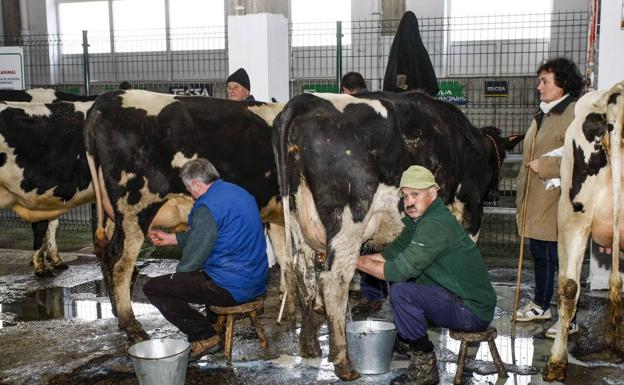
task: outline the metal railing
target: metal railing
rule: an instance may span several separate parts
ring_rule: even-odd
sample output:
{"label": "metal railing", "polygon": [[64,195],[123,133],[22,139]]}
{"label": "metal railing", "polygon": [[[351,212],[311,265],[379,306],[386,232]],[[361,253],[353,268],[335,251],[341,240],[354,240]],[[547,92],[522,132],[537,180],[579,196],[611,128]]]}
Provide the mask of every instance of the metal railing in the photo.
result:
{"label": "metal railing", "polygon": [[[459,107],[476,126],[495,125],[506,135],[524,133],[528,127],[538,104],[535,70],[540,63],[551,57],[564,56],[576,62],[582,73],[585,67],[588,15],[587,11],[567,11],[546,14],[485,16],[476,18],[419,18],[420,33],[437,74],[441,89],[452,92]],[[223,25],[209,28],[191,28],[147,31],[114,31],[110,34],[90,30],[85,41],[80,35],[32,35],[16,37],[5,36],[1,41],[6,45],[18,45],[24,48],[26,87],[51,87],[71,92],[96,94],[117,88],[120,82],[128,81],[136,88],[168,93],[208,94],[218,97],[226,97],[225,82],[228,72],[227,31]],[[290,97],[308,90],[338,92],[338,80],[343,72],[357,71],[363,74],[371,90],[381,90],[390,47],[400,20],[362,20],[340,23],[305,23],[289,24],[290,54]],[[513,212],[518,155],[504,164],[500,187],[504,199],[498,208],[487,208],[480,240],[481,247],[495,250],[516,249],[518,243]],[[88,208],[78,208],[61,217],[61,228],[72,230],[90,230],[91,213]],[[484,93],[485,80],[506,80],[508,87],[507,95],[499,97],[487,97]],[[0,214],[0,226],[28,226],[4,209]],[[88,77],[82,69],[88,61]],[[521,153],[521,146],[516,146],[515,153]],[[89,54],[82,54],[86,44]]]}

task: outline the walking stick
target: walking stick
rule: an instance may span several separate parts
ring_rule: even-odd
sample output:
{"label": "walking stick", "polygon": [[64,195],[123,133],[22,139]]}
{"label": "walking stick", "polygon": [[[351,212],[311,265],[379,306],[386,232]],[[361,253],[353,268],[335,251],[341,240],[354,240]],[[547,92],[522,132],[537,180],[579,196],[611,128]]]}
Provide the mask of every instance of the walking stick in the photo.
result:
{"label": "walking stick", "polygon": [[[522,208],[521,209],[521,218],[520,241],[520,249],[517,274],[517,279],[513,309],[512,314],[512,325],[511,334],[512,342],[515,338],[515,332],[517,320],[516,319],[516,313],[518,305],[520,293],[520,288],[522,272],[522,265],[524,253],[525,225],[528,200],[528,194],[530,182],[530,173],[532,170],[528,168],[525,180],[525,185]],[[530,148],[529,161],[531,161],[533,157],[535,144],[537,133],[537,128]]]}

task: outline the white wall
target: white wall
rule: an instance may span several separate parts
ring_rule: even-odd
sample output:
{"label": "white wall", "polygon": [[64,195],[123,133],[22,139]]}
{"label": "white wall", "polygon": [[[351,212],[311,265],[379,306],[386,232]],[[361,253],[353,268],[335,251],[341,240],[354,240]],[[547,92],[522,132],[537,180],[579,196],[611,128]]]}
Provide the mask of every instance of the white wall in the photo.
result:
{"label": "white wall", "polygon": [[257,100],[270,102],[272,97],[283,103],[289,99],[288,78],[289,74],[288,43],[288,21],[282,15],[270,14],[252,14],[254,15],[228,16],[228,36],[229,74],[242,67],[246,70],[250,78],[251,92]]}
{"label": "white wall", "polygon": [[417,18],[426,17],[443,17],[445,14],[445,0],[406,0],[406,10],[413,11]]}
{"label": "white wall", "polygon": [[622,0],[602,0],[599,41],[598,76],[598,89],[605,89],[610,87],[615,83],[624,80],[624,68],[622,64],[624,61],[624,30],[619,27],[622,19]]}

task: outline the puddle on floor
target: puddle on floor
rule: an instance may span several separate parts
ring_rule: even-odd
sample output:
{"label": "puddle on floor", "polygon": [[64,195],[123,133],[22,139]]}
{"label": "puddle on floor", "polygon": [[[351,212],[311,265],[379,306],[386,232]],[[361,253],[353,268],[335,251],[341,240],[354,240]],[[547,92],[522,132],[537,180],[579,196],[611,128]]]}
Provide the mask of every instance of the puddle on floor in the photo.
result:
{"label": "puddle on floor", "polygon": [[[24,300],[18,302],[0,304],[0,328],[12,326],[17,322],[62,319],[94,320],[114,317],[111,304],[106,292],[104,285],[101,281],[95,281],[72,287],[55,287],[43,289],[37,289]],[[140,315],[158,311],[155,307],[147,303],[133,302],[132,304],[135,315]]]}

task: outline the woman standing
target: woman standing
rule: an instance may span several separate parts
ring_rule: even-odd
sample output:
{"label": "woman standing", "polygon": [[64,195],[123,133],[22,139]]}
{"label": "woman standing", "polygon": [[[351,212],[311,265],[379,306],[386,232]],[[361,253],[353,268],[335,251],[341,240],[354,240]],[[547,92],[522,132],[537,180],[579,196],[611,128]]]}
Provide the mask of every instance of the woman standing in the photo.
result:
{"label": "woman standing", "polygon": [[[539,81],[538,90],[540,94],[540,106],[526,134],[524,142],[522,166],[516,180],[517,192],[516,201],[518,230],[522,232],[521,213],[525,198],[527,200],[526,217],[524,225],[524,234],[529,240],[529,250],[534,259],[535,289],[533,300],[516,312],[516,321],[546,320],[552,318],[550,308],[558,265],[557,242],[557,214],[560,191],[559,187],[546,189],[545,183],[548,179],[560,177],[561,157],[546,156],[546,154],[563,146],[567,128],[574,118],[574,108],[576,99],[581,93],[582,79],[577,67],[572,61],[564,58],[556,58],[548,61],[539,67],[537,71]],[[571,324],[571,334],[578,331],[576,324]],[[524,196],[527,182],[529,187],[526,197]]]}

